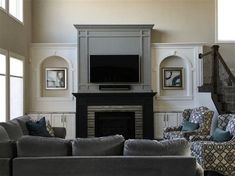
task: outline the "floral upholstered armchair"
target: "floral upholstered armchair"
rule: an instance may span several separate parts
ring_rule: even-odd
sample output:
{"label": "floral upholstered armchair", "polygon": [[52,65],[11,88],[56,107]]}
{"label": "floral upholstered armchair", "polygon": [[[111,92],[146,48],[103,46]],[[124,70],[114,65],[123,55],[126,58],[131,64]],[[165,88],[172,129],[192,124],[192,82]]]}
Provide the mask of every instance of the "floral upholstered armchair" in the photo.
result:
{"label": "floral upholstered armchair", "polygon": [[[196,135],[190,137],[191,145],[191,149],[192,155],[196,157],[198,163],[202,166],[205,171],[214,171],[227,176],[235,176],[235,115],[229,114],[222,114],[224,115],[219,115],[216,119],[215,127],[213,127],[213,132],[211,136],[210,135],[206,136],[207,135],[201,136]],[[220,134],[225,135],[228,131],[230,134],[230,138],[224,139],[228,141],[224,141],[219,138],[220,139],[218,142],[218,138],[215,134],[217,130],[220,130],[225,131]]]}
{"label": "floral upholstered armchair", "polygon": [[[214,112],[208,109],[207,107],[202,106],[192,109],[185,109],[182,114],[183,120],[182,124],[179,126],[172,127],[168,127],[164,129],[163,136],[166,139],[183,138],[190,139],[188,138],[192,135],[208,135],[210,134],[211,124]],[[185,131],[185,124],[190,124],[188,125],[194,128],[187,128]]]}

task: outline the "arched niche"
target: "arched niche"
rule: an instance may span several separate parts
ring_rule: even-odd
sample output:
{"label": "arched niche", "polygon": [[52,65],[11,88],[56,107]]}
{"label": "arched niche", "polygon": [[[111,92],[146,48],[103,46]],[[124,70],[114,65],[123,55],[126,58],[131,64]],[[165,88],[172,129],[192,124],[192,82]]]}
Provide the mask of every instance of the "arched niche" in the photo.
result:
{"label": "arched niche", "polygon": [[[63,58],[59,56],[49,56],[42,61],[40,67],[40,90],[41,97],[68,97],[70,94],[68,83],[69,83],[69,70],[68,72],[69,65],[67,61]],[[64,89],[46,89],[46,69],[65,69],[66,71],[66,80],[65,85],[66,83],[66,88]]]}
{"label": "arched niche", "polygon": [[[160,96],[174,97],[187,96],[188,88],[187,83],[189,78],[188,74],[189,70],[188,65],[182,57],[176,55],[172,55],[165,58],[164,58],[160,64],[160,75],[159,73],[160,79],[159,77],[160,83]],[[182,81],[183,87],[178,89],[164,89],[163,86],[163,71],[164,67],[165,69],[170,68],[182,68]]]}

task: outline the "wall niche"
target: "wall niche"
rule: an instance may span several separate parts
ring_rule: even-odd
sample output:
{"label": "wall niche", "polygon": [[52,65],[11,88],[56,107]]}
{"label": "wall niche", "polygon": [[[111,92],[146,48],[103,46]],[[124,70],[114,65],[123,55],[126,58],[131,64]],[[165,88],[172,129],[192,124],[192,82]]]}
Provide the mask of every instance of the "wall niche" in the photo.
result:
{"label": "wall niche", "polygon": [[[187,85],[186,83],[188,78],[187,77],[187,66],[182,58],[178,56],[172,55],[174,56],[169,56],[164,59],[160,64],[160,75],[159,81],[160,79],[160,85],[161,89],[160,94],[162,96],[172,96],[170,97],[179,96],[186,96],[187,94]],[[174,68],[182,68],[182,77],[180,78],[181,80],[182,88],[181,85],[178,89],[177,86],[175,89],[170,87],[171,88],[164,88],[163,82],[164,77],[163,73],[163,69],[173,69],[174,71]]]}
{"label": "wall niche", "polygon": [[[66,97],[70,96],[69,85],[68,87],[69,77],[69,70],[68,72],[69,65],[67,61],[63,58],[59,56],[50,56],[48,57],[42,61],[40,68],[40,93],[41,97]],[[66,75],[65,81],[66,79],[65,86],[67,88],[63,89],[46,89],[46,81],[47,83],[46,76],[46,69],[49,69],[66,69],[66,72],[65,77]]]}

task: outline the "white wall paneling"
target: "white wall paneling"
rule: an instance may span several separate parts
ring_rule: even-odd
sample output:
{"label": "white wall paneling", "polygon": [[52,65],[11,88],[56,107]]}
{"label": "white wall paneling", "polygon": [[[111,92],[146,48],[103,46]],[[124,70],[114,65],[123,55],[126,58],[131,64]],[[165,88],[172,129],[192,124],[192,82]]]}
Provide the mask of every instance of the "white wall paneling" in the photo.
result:
{"label": "white wall paneling", "polygon": [[[68,111],[75,111],[75,106],[74,99],[72,93],[77,89],[77,85],[75,80],[77,80],[77,72],[76,68],[77,62],[77,49],[76,44],[32,44],[31,47],[30,70],[31,75],[30,82],[31,87],[30,98],[30,111],[51,111],[55,112]],[[41,71],[41,65],[45,59],[49,58],[52,56],[57,56],[63,58],[68,64],[68,81],[67,85],[68,89],[68,95],[63,97],[41,97],[41,89],[45,89],[45,87],[42,87],[41,76],[42,76]]]}

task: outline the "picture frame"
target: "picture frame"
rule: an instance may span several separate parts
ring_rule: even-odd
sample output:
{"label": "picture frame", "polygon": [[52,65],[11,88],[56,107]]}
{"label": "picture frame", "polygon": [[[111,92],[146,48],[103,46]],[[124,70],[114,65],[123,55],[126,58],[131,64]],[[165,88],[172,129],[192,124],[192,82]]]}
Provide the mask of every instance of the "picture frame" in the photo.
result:
{"label": "picture frame", "polygon": [[162,70],[162,89],[165,90],[176,90],[183,89],[184,87],[184,71],[183,67],[163,67]]}
{"label": "picture frame", "polygon": [[63,90],[67,89],[67,68],[45,68],[45,89],[48,90]]}

